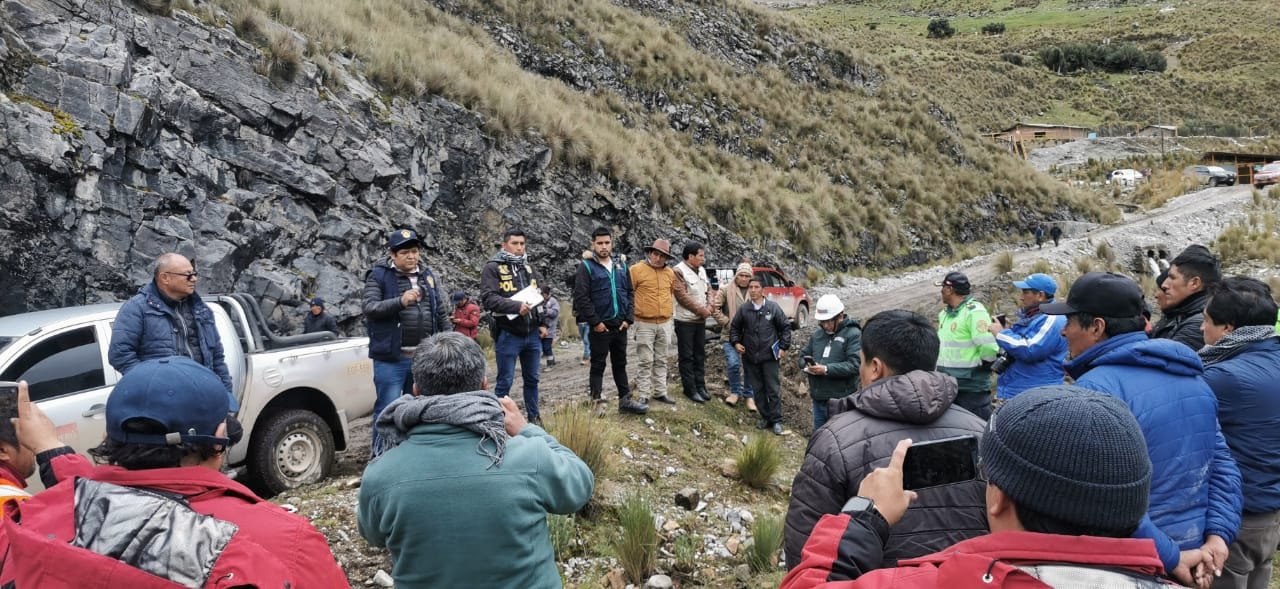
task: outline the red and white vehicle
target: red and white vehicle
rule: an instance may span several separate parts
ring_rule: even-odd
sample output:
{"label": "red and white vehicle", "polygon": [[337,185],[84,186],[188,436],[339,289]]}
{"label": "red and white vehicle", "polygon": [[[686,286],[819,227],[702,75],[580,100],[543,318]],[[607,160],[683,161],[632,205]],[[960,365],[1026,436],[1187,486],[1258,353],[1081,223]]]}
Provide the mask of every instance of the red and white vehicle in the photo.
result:
{"label": "red and white vehicle", "polygon": [[[805,326],[808,322],[811,312],[812,303],[804,287],[798,286],[779,269],[765,266],[753,266],[753,278],[760,280],[764,288],[766,297],[779,305],[790,320],[794,329]],[[718,285],[722,288],[732,283],[734,276],[735,268],[716,268],[714,272]]]}
{"label": "red and white vehicle", "polygon": [[1253,181],[1254,186],[1259,189],[1269,185],[1280,183],[1280,161],[1276,161],[1265,165],[1254,174]]}

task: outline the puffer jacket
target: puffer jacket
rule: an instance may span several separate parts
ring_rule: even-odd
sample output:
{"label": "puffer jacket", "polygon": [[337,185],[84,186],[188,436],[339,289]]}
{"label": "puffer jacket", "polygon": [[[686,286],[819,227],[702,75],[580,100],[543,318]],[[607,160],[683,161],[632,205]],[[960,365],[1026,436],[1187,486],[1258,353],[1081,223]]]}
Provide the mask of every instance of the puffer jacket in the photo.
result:
{"label": "puffer jacket", "polygon": [[594,258],[580,262],[577,268],[572,296],[572,308],[576,319],[587,323],[593,327],[601,323],[613,327],[623,322],[634,323],[633,289],[631,284],[629,271],[621,260],[611,259],[608,269]]}
{"label": "puffer jacket", "polygon": [[1245,345],[1229,357],[1205,366],[1204,378],[1217,397],[1219,425],[1241,472],[1245,513],[1268,513],[1280,510],[1280,397],[1276,389],[1280,379],[1280,338],[1273,338]]}
{"label": "puffer jacket", "polygon": [[1038,306],[1027,312],[1013,325],[996,335],[996,344],[1012,358],[1013,362],[997,379],[997,398],[1009,399],[1028,389],[1042,386],[1063,384],[1063,364],[1068,350],[1066,339],[1060,334],[1068,319],[1061,315],[1046,315],[1039,313]]}
{"label": "puffer jacket", "polygon": [[967,540],[934,554],[900,562],[897,568],[879,569],[883,556],[883,544],[891,529],[877,512],[823,516],[804,550],[804,561],[784,578],[780,589],[992,589],[1046,589],[1050,587],[1106,587],[1110,589],[1157,589],[1174,586],[1157,577],[1164,572],[1149,540],[1057,535],[1018,531],[999,532]]}
{"label": "puffer jacket", "polygon": [[[856,394],[830,403],[831,419],[812,436],[801,469],[794,479],[785,530],[785,555],[788,568],[794,568],[801,561],[801,551],[815,524],[825,514],[837,514],[848,499],[856,495],[859,484],[873,469],[887,465],[898,442],[907,438],[917,442],[984,433],[985,421],[953,403],[958,392],[955,378],[940,372],[914,371],[876,381]],[[884,549],[883,566],[893,566],[899,559],[923,556],[989,531],[985,513],[985,485],[978,480],[921,490],[901,521],[892,530]]]}
{"label": "puffer jacket", "polygon": [[1150,335],[1151,339],[1169,339],[1185,344],[1193,350],[1197,351],[1204,346],[1202,328],[1204,308],[1209,300],[1209,293],[1202,291],[1190,295],[1176,307],[1163,312],[1160,320],[1154,325]]}
{"label": "puffer jacket", "polygon": [[429,268],[420,265],[418,284],[424,295],[412,306],[403,306],[401,296],[412,287],[409,276],[397,270],[389,258],[378,263],[366,273],[362,306],[369,338],[369,357],[378,361],[397,362],[402,358],[402,350],[414,347],[434,334],[452,331],[450,300],[442,284]]}
{"label": "puffer jacket", "polygon": [[825,365],[827,371],[825,375],[807,374],[810,395],[814,401],[827,401],[844,397],[856,391],[859,383],[861,328],[856,320],[848,319],[831,334],[820,328],[814,330],[805,348],[797,355],[796,360],[801,370],[805,368],[804,356],[811,356],[817,364]]}
{"label": "puffer jacket", "polygon": [[[109,364],[123,374],[142,361],[187,354],[179,354],[180,346],[185,346],[189,340],[183,336],[183,328],[180,313],[168,305],[153,282],[140,288],[137,294],[121,307],[112,326],[112,337],[108,352]],[[182,304],[190,304],[195,323],[194,327],[200,346],[201,363],[212,370],[226,386],[231,400],[231,412],[237,411],[239,406],[234,394],[232,380],[224,358],[224,352],[212,311],[197,294],[193,293]]]}
{"label": "puffer jacket", "polygon": [[[1203,368],[1199,357],[1186,345],[1165,339],[1149,339],[1142,331],[1113,336],[1090,348],[1064,366],[1077,385],[1117,397],[1129,406],[1144,433],[1153,470],[1148,519],[1162,533],[1153,535],[1165,567],[1171,569],[1177,564],[1177,549],[1199,548],[1207,534],[1218,534],[1230,545],[1240,524],[1242,504],[1240,473],[1220,430],[1217,417],[1218,401],[1202,377]],[[1151,531],[1144,521],[1147,534]]]}
{"label": "puffer jacket", "polygon": [[791,342],[791,332],[790,321],[780,307],[774,302],[766,299],[760,309],[756,309],[753,303],[749,301],[742,305],[730,324],[730,343],[741,344],[746,348],[741,357],[744,361],[759,364],[776,360],[772,348],[776,341],[780,350],[788,350]]}
{"label": "puffer jacket", "polygon": [[[48,489],[22,504],[19,518],[4,517],[5,534],[0,534],[0,553],[9,555],[0,572],[0,583],[15,582],[18,588],[37,587],[42,589],[101,588],[159,589],[184,586],[215,587],[349,587],[344,574],[331,553],[325,538],[306,520],[256,496],[251,491],[217,471],[203,466],[130,470],[114,466],[93,466],[88,460],[64,447],[41,454],[41,474]],[[150,502],[134,488],[182,498]],[[179,525],[181,533],[156,533],[156,526]],[[109,556],[94,550],[95,544],[120,552]],[[131,537],[147,538],[146,546],[128,542]],[[181,585],[164,579],[182,579]],[[153,517],[135,517],[140,512]]]}

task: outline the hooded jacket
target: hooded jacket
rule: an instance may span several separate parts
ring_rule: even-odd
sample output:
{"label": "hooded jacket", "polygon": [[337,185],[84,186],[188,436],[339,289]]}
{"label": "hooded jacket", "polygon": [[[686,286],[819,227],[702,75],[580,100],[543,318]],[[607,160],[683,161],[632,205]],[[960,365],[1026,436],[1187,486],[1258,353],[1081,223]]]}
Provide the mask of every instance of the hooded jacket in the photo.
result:
{"label": "hooded jacket", "polygon": [[883,544],[891,529],[878,513],[864,512],[855,516],[844,514],[823,516],[806,545],[803,562],[784,578],[780,589],[971,589],[1009,588],[1014,589],[1046,589],[1050,587],[1106,587],[1110,589],[1155,589],[1172,586],[1158,577],[1164,570],[1149,540],[1057,535],[1018,531],[1000,532],[969,539],[934,554],[899,562],[898,567],[876,570],[883,559]]}
{"label": "hooded jacket", "polygon": [[820,328],[814,330],[804,350],[798,355],[796,360],[801,370],[805,368],[804,356],[810,356],[818,364],[825,365],[827,370],[825,375],[807,374],[811,398],[816,401],[827,401],[844,397],[855,392],[859,383],[861,328],[856,320],[848,319],[831,334]]}
{"label": "hooded jacket", "polygon": [[1209,293],[1205,291],[1200,291],[1189,296],[1177,306],[1163,312],[1160,320],[1154,325],[1150,335],[1151,339],[1170,339],[1185,344],[1195,352],[1204,346],[1203,334],[1201,328],[1203,321],[1203,312],[1209,298]]}
{"label": "hooded jacket", "polygon": [[1063,364],[1068,350],[1066,339],[1060,334],[1066,322],[1066,317],[1059,315],[1046,315],[1039,313],[1036,305],[1029,314],[1024,314],[1015,324],[997,334],[995,339],[998,346],[1012,358],[1012,364],[997,378],[997,398],[1009,399],[1026,390],[1040,386],[1063,384]]}
{"label": "hooded jacket", "polygon": [[[0,553],[11,553],[0,573],[0,583],[15,581],[17,587],[39,587],[43,589],[127,587],[145,589],[180,586],[163,580],[185,572],[208,575],[201,587],[349,587],[324,538],[308,521],[256,496],[248,489],[215,470],[201,466],[131,470],[113,466],[94,466],[83,456],[65,452],[41,462],[41,474],[49,488],[21,505],[21,523],[5,514],[5,534],[0,534]],[[120,487],[181,498],[192,513],[164,513],[127,496],[121,501]],[[119,545],[111,541],[152,534],[145,546],[133,544],[116,559],[71,542]],[[161,534],[153,527],[182,521],[184,533]],[[190,558],[167,558],[163,555],[209,555],[214,561],[192,563]],[[114,493],[87,493],[91,487],[116,488]],[[233,524],[231,534],[218,522]],[[223,528],[210,536],[210,528]]]}
{"label": "hooded jacket", "polygon": [[1093,346],[1064,366],[1077,385],[1117,397],[1129,406],[1143,432],[1153,469],[1148,518],[1167,538],[1155,537],[1157,548],[1166,568],[1177,562],[1176,549],[1200,548],[1207,533],[1221,536],[1229,545],[1234,539],[1242,517],[1241,475],[1217,423],[1218,400],[1201,376],[1203,369],[1199,357],[1188,346],[1166,339],[1149,339],[1142,331],[1115,335]]}
{"label": "hooded jacket", "polygon": [[[919,370],[879,380],[855,394],[830,403],[831,419],[812,436],[801,468],[794,480],[785,531],[785,554],[788,568],[794,568],[801,561],[801,549],[821,516],[838,513],[846,501],[855,495],[861,481],[874,469],[888,464],[897,443],[907,437],[917,442],[966,435],[981,436],[986,422],[953,403],[958,391],[955,379],[945,373]],[[985,486],[978,480],[921,490],[901,521],[893,528],[884,549],[883,566],[893,566],[900,559],[926,555],[988,531],[985,509]]]}
{"label": "hooded jacket", "polygon": [[1220,361],[1205,365],[1204,378],[1218,399],[1218,418],[1222,432],[1238,465],[1242,478],[1245,513],[1259,514],[1280,511],[1280,402],[1275,385],[1280,381],[1280,338],[1272,338],[1243,346],[1230,356]]}

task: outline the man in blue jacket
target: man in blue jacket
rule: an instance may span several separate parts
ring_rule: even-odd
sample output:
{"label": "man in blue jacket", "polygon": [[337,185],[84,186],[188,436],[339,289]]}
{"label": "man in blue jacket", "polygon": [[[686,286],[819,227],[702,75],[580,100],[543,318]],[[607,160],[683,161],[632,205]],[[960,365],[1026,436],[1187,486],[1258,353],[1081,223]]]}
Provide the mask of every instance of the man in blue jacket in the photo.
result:
{"label": "man in blue jacket", "polygon": [[1270,288],[1260,280],[1244,277],[1224,279],[1210,297],[1204,309],[1202,329],[1206,345],[1198,352],[1205,365],[1204,378],[1219,399],[1218,418],[1224,436],[1241,471],[1245,498],[1241,525],[1221,577],[1216,580],[1214,588],[1267,587],[1271,577],[1273,556],[1280,541],[1280,394],[1280,341],[1272,326],[1278,310]]}
{"label": "man in blue jacket", "polygon": [[999,373],[997,384],[997,403],[1008,400],[1022,391],[1042,386],[1063,384],[1063,363],[1067,350],[1067,344],[1061,333],[1066,321],[1065,317],[1040,313],[1040,305],[1053,302],[1057,287],[1056,281],[1047,274],[1035,273],[1023,280],[1013,282],[1015,287],[1021,289],[1019,319],[1007,328],[998,321],[990,323],[989,330],[996,338],[996,342],[1005,357],[1005,367]]}
{"label": "man in blue jacket", "polygon": [[143,361],[174,356],[185,356],[212,370],[227,389],[232,414],[238,410],[238,402],[233,393],[232,380],[224,358],[224,352],[212,312],[195,291],[199,276],[190,260],[178,253],[165,253],[158,257],[153,268],[153,280],[139,289],[138,293],[122,306],[113,325],[108,357],[113,368],[124,374]]}
{"label": "man in blue jacket", "polygon": [[612,374],[618,394],[620,413],[645,414],[648,410],[647,405],[631,399],[626,367],[627,330],[634,322],[633,291],[625,261],[613,260],[611,231],[604,226],[593,230],[592,245],[593,256],[582,261],[576,272],[572,298],[575,318],[590,325],[591,366],[589,376],[589,391],[592,398],[599,406],[603,406],[603,376],[606,360],[612,364]]}
{"label": "man in blue jacket", "polygon": [[1153,470],[1149,510],[1136,535],[1153,539],[1165,568],[1184,581],[1191,579],[1187,571],[1199,564],[1203,553],[1205,564],[1220,572],[1239,527],[1242,504],[1240,473],[1217,423],[1217,400],[1203,378],[1201,360],[1187,346],[1170,340],[1146,338],[1140,286],[1120,274],[1092,272],[1081,277],[1072,286],[1067,301],[1040,305],[1041,313],[1066,316],[1067,322],[1062,332],[1067,341],[1071,359],[1064,366],[1076,385],[1113,395],[1128,404],[1144,433]]}

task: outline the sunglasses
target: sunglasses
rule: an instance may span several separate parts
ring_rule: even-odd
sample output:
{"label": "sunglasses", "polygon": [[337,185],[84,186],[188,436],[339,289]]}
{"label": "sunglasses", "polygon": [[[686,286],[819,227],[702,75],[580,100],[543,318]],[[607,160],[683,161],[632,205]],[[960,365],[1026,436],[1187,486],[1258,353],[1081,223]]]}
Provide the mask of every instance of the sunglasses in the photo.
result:
{"label": "sunglasses", "polygon": [[187,281],[192,282],[196,281],[199,277],[198,272],[194,271],[187,273],[182,273],[170,272],[166,271],[161,273],[167,274],[185,277]]}

